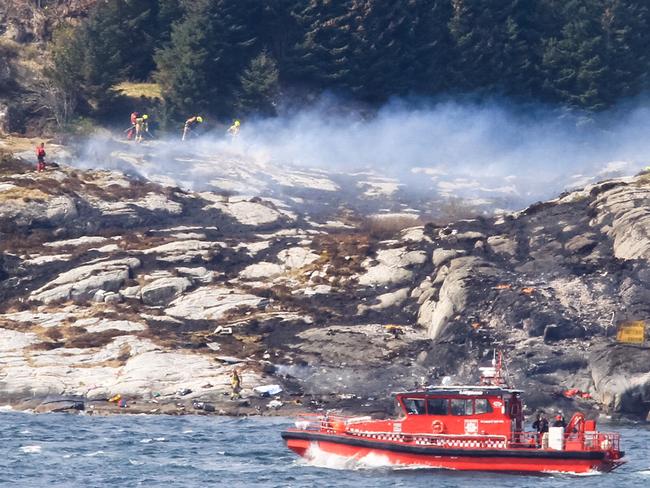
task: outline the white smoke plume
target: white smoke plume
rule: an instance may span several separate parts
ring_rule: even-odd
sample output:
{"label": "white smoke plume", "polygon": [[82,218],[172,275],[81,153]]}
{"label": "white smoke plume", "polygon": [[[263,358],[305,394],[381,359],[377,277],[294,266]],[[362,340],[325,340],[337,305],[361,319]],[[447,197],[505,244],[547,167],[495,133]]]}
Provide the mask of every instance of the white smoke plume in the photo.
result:
{"label": "white smoke plume", "polygon": [[[647,165],[650,158],[650,105],[639,101],[634,105],[587,117],[541,107],[524,107],[497,101],[478,103],[452,101],[434,102],[392,101],[372,114],[341,109],[346,105],[326,96],[310,107],[284,111],[276,118],[243,120],[239,137],[232,139],[222,131],[213,131],[187,143],[180,143],[180,134],[129,149],[137,156],[152,161],[151,166],[136,168],[144,176],[174,181],[182,186],[205,189],[207,181],[235,179],[234,191],[246,194],[258,194],[268,178],[285,183],[274,176],[291,168],[329,173],[375,172],[378,176],[396,178],[407,189],[468,198],[508,197],[520,204],[554,196],[562,190],[579,186],[608,177],[634,174]],[[111,151],[106,142],[91,139],[76,164],[116,166],[98,155]]]}

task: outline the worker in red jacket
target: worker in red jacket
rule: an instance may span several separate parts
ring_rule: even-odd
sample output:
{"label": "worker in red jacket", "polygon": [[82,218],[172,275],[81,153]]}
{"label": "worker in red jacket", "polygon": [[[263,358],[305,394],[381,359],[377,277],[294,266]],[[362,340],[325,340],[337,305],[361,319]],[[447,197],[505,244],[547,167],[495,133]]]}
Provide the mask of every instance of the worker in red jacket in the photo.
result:
{"label": "worker in red jacket", "polygon": [[139,112],[135,111],[131,113],[130,117],[131,127],[125,131],[127,133],[127,137],[128,141],[133,139],[135,134],[136,134],[136,122],[137,120],[140,116]]}
{"label": "worker in red jacket", "polygon": [[40,172],[45,170],[46,162],[45,164],[45,159],[46,155],[45,146],[43,142],[41,142],[36,148],[37,162],[37,171]]}

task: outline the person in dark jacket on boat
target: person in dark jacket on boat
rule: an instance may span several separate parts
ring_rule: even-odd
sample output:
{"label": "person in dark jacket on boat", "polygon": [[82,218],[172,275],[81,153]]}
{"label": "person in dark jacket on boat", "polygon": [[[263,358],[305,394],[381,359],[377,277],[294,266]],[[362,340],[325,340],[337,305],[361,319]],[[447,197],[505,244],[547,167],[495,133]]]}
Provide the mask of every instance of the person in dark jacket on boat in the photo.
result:
{"label": "person in dark jacket on boat", "polygon": [[537,418],[533,424],[532,427],[534,429],[540,434],[542,434],[546,432],[548,432],[549,427],[549,423],[547,418],[546,418],[545,414],[541,413],[538,413]]}
{"label": "person in dark jacket on boat", "polygon": [[537,440],[537,447],[541,447],[544,443],[544,436],[547,435],[549,428],[549,422],[546,416],[543,412],[539,412],[534,423],[533,421],[532,428],[538,433]]}

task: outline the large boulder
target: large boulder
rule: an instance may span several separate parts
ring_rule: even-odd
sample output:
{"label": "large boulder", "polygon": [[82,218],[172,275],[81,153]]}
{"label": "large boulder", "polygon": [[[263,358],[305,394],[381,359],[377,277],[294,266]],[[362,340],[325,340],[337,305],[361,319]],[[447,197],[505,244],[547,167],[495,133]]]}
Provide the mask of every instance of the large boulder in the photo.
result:
{"label": "large boulder", "polygon": [[650,362],[650,349],[642,348],[634,346],[610,344],[594,349],[589,358],[589,363],[595,388],[594,398],[601,403],[611,412],[616,412],[646,416],[650,410],[650,372],[647,367]]}
{"label": "large boulder", "polygon": [[236,311],[241,308],[256,309],[261,309],[268,303],[268,299],[232,289],[215,286],[206,286],[175,299],[166,310],[166,314],[180,319],[191,320],[220,320],[229,313]]}
{"label": "large boulder", "polygon": [[40,301],[48,303],[60,300],[67,300],[71,299],[81,301],[92,299],[99,290],[115,292],[119,291],[124,282],[131,277],[133,269],[140,267],[141,263],[136,257],[110,261],[102,260],[76,268],[60,274],[57,278],[36,290],[30,296],[31,300]]}
{"label": "large boulder", "polygon": [[475,293],[472,284],[495,274],[493,267],[487,262],[473,256],[454,258],[449,264],[449,270],[445,277],[439,292],[437,301],[432,299],[424,301],[420,307],[417,320],[419,324],[426,328],[430,337],[435,340],[440,337],[449,321],[455,316],[465,310],[471,293]]}
{"label": "large boulder", "polygon": [[641,259],[650,260],[650,190],[649,186],[633,185],[619,185],[602,192],[592,203],[592,207],[597,215],[592,221],[592,225],[600,225],[603,232],[613,239],[614,256],[621,259]]}
{"label": "large boulder", "polygon": [[193,284],[189,279],[182,277],[169,277],[167,278],[160,278],[141,288],[141,301],[147,305],[155,306],[164,305],[180,295]]}
{"label": "large boulder", "polygon": [[365,286],[383,286],[391,284],[400,284],[410,281],[414,276],[413,272],[409,269],[417,265],[421,265],[425,263],[427,259],[425,252],[420,250],[410,251],[403,247],[399,248],[378,250],[376,258],[377,264],[370,267],[371,260],[367,260],[364,265],[367,269],[366,273],[360,276],[358,279],[359,284]]}

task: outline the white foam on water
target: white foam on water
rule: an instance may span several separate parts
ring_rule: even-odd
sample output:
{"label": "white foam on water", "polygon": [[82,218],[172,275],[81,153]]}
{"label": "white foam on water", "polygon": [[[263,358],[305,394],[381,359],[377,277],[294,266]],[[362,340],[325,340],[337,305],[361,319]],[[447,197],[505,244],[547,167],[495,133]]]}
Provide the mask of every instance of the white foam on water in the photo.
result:
{"label": "white foam on water", "polygon": [[20,430],[20,434],[29,434],[32,432],[28,429],[25,429],[21,431]]}
{"label": "white foam on water", "polygon": [[105,452],[101,450],[90,453],[82,455],[85,457],[93,457],[98,456],[105,453]]}
{"label": "white foam on water", "polygon": [[132,465],[136,465],[137,466],[142,465],[145,463],[142,461],[138,461],[133,459],[129,459],[129,463]]}
{"label": "white foam on water", "polygon": [[183,434],[186,434],[193,433],[193,430],[191,429],[186,430],[182,431]]}
{"label": "white foam on water", "polygon": [[595,470],[590,470],[592,471],[578,473],[578,472],[561,471],[553,470],[542,470],[541,472],[545,474],[556,475],[560,475],[574,477],[582,477],[599,476],[607,473]]}
{"label": "white foam on water", "polygon": [[145,444],[150,443],[154,440],[150,438],[144,438],[146,439],[141,439],[140,442],[141,443]]}
{"label": "white foam on water", "polygon": [[1,406],[0,407],[0,412],[9,412],[14,411],[14,408],[10,405],[3,405]]}
{"label": "white foam on water", "polygon": [[635,474],[639,474],[645,476],[650,476],[650,468],[642,470],[640,470],[635,472]]}
{"label": "white foam on water", "polygon": [[164,437],[158,437],[153,439],[154,440],[158,442],[165,442],[166,440],[166,438]]}
{"label": "white foam on water", "polygon": [[20,449],[23,453],[40,453],[42,449],[43,448],[39,445],[29,445],[25,446],[21,446]]}
{"label": "white foam on water", "polygon": [[339,470],[367,470],[393,468],[399,465],[392,464],[387,456],[375,453],[370,453],[364,456],[356,456],[348,457],[323,451],[317,444],[311,444],[305,456],[303,462],[313,466]]}

